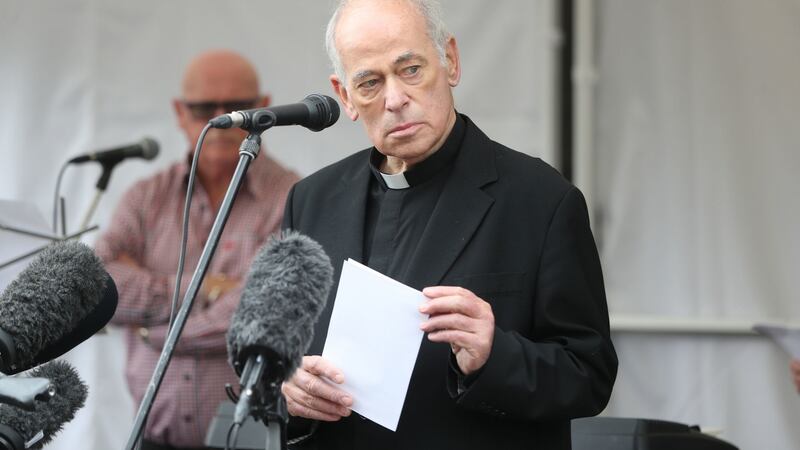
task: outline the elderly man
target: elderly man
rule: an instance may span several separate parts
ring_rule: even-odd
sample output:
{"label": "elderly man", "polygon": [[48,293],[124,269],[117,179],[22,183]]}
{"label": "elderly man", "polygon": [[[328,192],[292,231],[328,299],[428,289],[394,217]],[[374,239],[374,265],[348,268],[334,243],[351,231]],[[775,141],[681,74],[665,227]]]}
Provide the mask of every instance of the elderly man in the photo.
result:
{"label": "elderly man", "polygon": [[[226,360],[225,333],[238,302],[243,281],[255,252],[270,235],[279,229],[287,193],[298,177],[262,153],[251,166],[240,190],[196,304],[180,339],[149,418],[143,450],[202,448],[206,430],[218,404],[226,399],[224,384],[239,382]],[[165,340],[178,264],[182,216],[191,158],[191,150],[183,159],[131,188],[118,206],[109,228],[97,243],[97,251],[119,288],[119,305],[113,322],[125,327],[128,355],[126,374],[130,391],[138,403],[143,397]],[[240,55],[229,51],[209,51],[198,56],[189,64],[183,80],[182,97],[173,101],[178,122],[193,150],[198,137],[209,118],[226,112],[269,105],[269,97],[260,94],[257,74],[252,65]],[[199,161],[197,180],[190,217],[186,265],[180,292],[186,289],[238,161],[238,148],[246,134],[240,129],[209,131]]]}
{"label": "elderly man", "polygon": [[346,257],[355,259],[420,290],[430,299],[419,310],[431,317],[420,326],[428,334],[421,346],[396,432],[392,432],[351,412],[352,395],[336,387],[349,375],[321,357],[333,303],[331,298],[316,327],[314,342],[300,369],[283,386],[295,432],[307,434],[301,448],[340,449],[570,449],[570,418],[599,414],[609,399],[618,363],[609,335],[608,316],[600,264],[581,193],[543,162],[507,148],[489,139],[468,117],[455,111],[451,89],[459,83],[461,68],[456,39],[446,31],[433,0],[353,0],[341,2],[328,26],[327,45],[335,71],[330,79],[350,119],[361,119],[373,145],[300,181],[289,193],[283,227],[297,229],[322,243],[338,271]]}

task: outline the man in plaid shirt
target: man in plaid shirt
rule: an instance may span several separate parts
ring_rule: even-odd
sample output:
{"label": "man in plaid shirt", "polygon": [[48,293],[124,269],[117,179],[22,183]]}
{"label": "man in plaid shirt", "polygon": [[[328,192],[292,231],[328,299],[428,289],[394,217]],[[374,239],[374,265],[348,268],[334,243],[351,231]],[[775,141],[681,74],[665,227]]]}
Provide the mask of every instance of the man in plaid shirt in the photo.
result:
{"label": "man in plaid shirt", "polygon": [[[182,215],[192,151],[201,131],[210,118],[230,111],[268,106],[270,97],[260,94],[256,70],[241,55],[219,49],[201,54],[190,63],[183,79],[182,98],[172,101],[178,121],[192,149],[179,161],[149,178],[136,183],[125,195],[116,210],[109,228],[103,233],[96,246],[97,253],[103,259],[119,290],[119,305],[113,322],[125,328],[127,353],[126,379],[134,399],[138,404],[143,397],[165,341],[178,263]],[[181,336],[148,420],[143,450],[202,448],[206,431],[219,403],[227,400],[223,385],[239,381],[226,361],[225,333],[240,297],[243,279],[256,252],[271,234],[279,230],[287,192],[299,177],[262,153],[252,163],[237,198],[195,305]],[[190,216],[186,266],[181,285],[181,298],[189,282],[239,159],[238,148],[246,134],[241,129],[210,130],[202,150]]]}

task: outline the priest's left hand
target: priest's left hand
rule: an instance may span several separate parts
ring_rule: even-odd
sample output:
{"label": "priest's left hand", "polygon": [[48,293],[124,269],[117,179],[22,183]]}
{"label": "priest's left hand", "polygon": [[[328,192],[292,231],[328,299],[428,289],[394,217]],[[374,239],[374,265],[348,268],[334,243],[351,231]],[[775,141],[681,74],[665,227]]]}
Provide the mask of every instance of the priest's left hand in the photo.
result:
{"label": "priest's left hand", "polygon": [[421,325],[421,329],[428,333],[429,341],[449,343],[462,373],[468,375],[483,367],[489,357],[493,342],[495,323],[491,305],[468,290],[460,287],[442,286],[426,287],[422,292],[429,298],[419,309],[423,314],[431,315],[429,319]]}

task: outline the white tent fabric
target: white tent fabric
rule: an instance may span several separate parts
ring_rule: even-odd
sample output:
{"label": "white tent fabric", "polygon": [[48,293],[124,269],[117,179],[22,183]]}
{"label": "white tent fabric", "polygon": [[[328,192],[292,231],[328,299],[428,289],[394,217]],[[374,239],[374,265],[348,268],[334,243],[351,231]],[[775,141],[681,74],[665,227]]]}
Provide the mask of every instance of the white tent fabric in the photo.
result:
{"label": "white tent fabric", "polygon": [[[596,105],[595,230],[601,249],[612,313],[726,320],[800,320],[794,274],[800,262],[800,240],[794,234],[800,215],[798,196],[800,89],[800,3],[796,0],[681,0],[666,2],[607,0],[599,3],[599,80]],[[327,61],[320,43],[331,2],[240,1],[223,4],[206,0],[111,2],[100,0],[28,1],[0,0],[0,198],[28,200],[48,214],[59,165],[76,153],[132,142],[150,134],[163,145],[157,162],[128,161],[117,168],[94,221],[104,226],[117,199],[134,181],[181,156],[189,146],[178,131],[168,101],[179,94],[180,71],[194,54],[211,47],[233,48],[252,58],[276,104],[295,102],[310,92],[330,93]],[[722,430],[722,436],[744,449],[796,450],[800,441],[800,399],[790,384],[785,355],[761,338],[744,335],[674,335],[616,332],[615,340],[621,360],[620,374],[606,415],[668,419]],[[458,108],[472,116],[491,136],[512,147],[553,160],[552,116],[544,101],[553,95],[550,59],[558,39],[550,23],[551,1],[443,0],[446,18],[459,39],[464,67],[463,83],[456,90]],[[117,329],[95,337],[68,355],[92,389],[88,404],[47,449],[115,449],[124,446],[134,410],[120,373],[124,356]],[[344,119],[322,134],[289,127],[266,132],[267,151],[304,175],[368,144],[359,126]],[[67,196],[70,228],[73,232],[91,199],[99,169],[91,165],[69,168],[61,191]]]}
{"label": "white tent fabric", "polygon": [[[0,0],[0,161],[0,198],[32,201],[49,219],[55,179],[61,164],[73,155],[137,141],[151,135],[161,143],[161,154],[153,164],[134,159],[117,166],[93,222],[105,225],[118,198],[134,181],[182,156],[189,149],[172,116],[170,100],[178,95],[183,66],[198,52],[211,48],[233,48],[253,60],[275,104],[293,103],[313,92],[333,95],[327,78],[330,72],[322,41],[332,1],[294,2],[271,0],[224,2],[205,0],[143,0],[132,2],[93,0],[29,1]],[[479,0],[443,0],[447,22],[459,40],[463,66],[462,84],[456,89],[457,108],[470,116],[492,137],[513,148],[553,161],[552,113],[545,104],[552,94],[552,57],[558,41],[552,26],[552,0],[487,2]],[[122,378],[124,351],[117,329],[108,334],[94,337],[67,355],[90,385],[90,402],[47,449],[104,450],[124,447],[135,410]],[[275,128],[264,135],[267,150],[288,166],[305,175],[352,152],[369,146],[359,123],[351,123],[343,114],[336,126],[317,134],[298,127]],[[92,199],[99,168],[91,164],[68,169],[61,189],[67,200],[69,232],[76,229]]]}
{"label": "white tent fabric", "polygon": [[[596,231],[600,245],[612,315],[666,316],[691,320],[755,322],[760,321],[800,322],[800,306],[797,273],[800,264],[800,238],[796,235],[800,218],[800,151],[800,47],[800,3],[796,0],[718,0],[654,2],[608,0],[600,3],[599,22],[595,189]],[[800,399],[790,381],[787,356],[762,338],[745,335],[672,335],[627,333],[614,335],[621,358],[620,373],[607,414],[667,419],[722,429],[722,436],[744,449],[800,449]]]}

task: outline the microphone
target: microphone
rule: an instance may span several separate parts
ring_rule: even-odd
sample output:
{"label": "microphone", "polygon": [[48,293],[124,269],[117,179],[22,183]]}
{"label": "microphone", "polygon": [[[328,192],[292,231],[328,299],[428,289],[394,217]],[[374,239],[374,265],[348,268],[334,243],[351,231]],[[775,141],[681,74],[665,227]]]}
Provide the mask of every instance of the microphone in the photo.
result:
{"label": "microphone", "polygon": [[116,309],[118,296],[116,286],[100,260],[87,245],[74,241],[61,241],[48,246],[8,286],[0,297],[0,372],[11,374],[20,372],[62,355],[93,335],[109,322]]}
{"label": "microphone", "polygon": [[244,287],[240,302],[233,316],[227,335],[227,343],[229,362],[241,376],[242,391],[234,415],[234,423],[242,423],[249,413],[255,390],[259,390],[261,379],[275,391],[279,388],[282,381],[291,376],[299,365],[312,340],[314,324],[325,305],[332,283],[333,269],[329,258],[321,246],[311,238],[296,232],[288,231],[280,237],[271,239],[259,252],[254,259]]}
{"label": "microphone", "polygon": [[90,161],[96,161],[104,165],[113,165],[125,159],[137,157],[152,161],[159,153],[159,145],[154,139],[147,137],[137,143],[82,155],[74,157],[67,162],[70,164],[78,164]]}
{"label": "microphone", "polygon": [[226,128],[237,127],[247,130],[265,130],[273,126],[294,125],[301,125],[313,131],[320,131],[336,123],[339,117],[339,107],[337,102],[329,96],[318,94],[311,94],[298,103],[286,105],[238,111],[221,115],[208,122],[214,128]]}
{"label": "microphone", "polygon": [[27,411],[8,405],[0,405],[0,450],[40,449],[49,442],[57,432],[61,430],[64,424],[72,420],[79,409],[84,405],[88,392],[88,388],[71,365],[63,361],[55,361],[37,368],[30,373],[32,377],[41,378],[49,380],[52,386],[53,397],[45,402],[35,401],[32,411]]}

